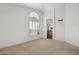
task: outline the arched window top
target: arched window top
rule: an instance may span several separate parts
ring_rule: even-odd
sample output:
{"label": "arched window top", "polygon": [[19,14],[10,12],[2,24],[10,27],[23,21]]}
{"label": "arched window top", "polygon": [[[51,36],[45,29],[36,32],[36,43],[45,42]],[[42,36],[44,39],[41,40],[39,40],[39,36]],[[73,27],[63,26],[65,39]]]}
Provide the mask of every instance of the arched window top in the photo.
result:
{"label": "arched window top", "polygon": [[30,17],[33,17],[39,19],[39,15],[35,12],[31,12],[30,15]]}

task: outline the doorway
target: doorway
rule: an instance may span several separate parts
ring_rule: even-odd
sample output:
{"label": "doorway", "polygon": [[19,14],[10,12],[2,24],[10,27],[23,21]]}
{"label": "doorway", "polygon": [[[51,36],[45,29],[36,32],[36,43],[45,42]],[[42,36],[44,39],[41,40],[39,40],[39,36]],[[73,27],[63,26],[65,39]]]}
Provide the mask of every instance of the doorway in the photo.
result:
{"label": "doorway", "polygon": [[47,39],[53,39],[53,30],[52,19],[48,19],[47,22]]}

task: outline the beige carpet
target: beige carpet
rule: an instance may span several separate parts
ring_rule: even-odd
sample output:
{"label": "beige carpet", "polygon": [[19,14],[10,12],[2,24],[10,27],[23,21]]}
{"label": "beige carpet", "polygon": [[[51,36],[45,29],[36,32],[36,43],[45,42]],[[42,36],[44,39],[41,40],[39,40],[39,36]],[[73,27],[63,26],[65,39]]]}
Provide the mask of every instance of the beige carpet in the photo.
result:
{"label": "beige carpet", "polygon": [[36,40],[24,43],[13,46],[1,49],[0,50],[0,54],[3,55],[75,55],[79,54],[79,48],[74,46],[70,44],[65,42],[59,41],[48,39],[40,39]]}

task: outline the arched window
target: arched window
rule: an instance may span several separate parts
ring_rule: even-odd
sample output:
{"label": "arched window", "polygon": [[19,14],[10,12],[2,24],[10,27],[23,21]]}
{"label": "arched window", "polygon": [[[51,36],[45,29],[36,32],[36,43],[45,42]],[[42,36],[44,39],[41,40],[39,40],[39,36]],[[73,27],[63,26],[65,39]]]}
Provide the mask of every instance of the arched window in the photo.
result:
{"label": "arched window", "polygon": [[39,15],[35,12],[31,12],[30,15],[30,17],[34,17],[38,19],[36,20],[39,20]]}
{"label": "arched window", "polygon": [[35,12],[31,12],[29,16],[30,17],[29,24],[29,28],[32,35],[37,35],[39,31],[39,15]]}

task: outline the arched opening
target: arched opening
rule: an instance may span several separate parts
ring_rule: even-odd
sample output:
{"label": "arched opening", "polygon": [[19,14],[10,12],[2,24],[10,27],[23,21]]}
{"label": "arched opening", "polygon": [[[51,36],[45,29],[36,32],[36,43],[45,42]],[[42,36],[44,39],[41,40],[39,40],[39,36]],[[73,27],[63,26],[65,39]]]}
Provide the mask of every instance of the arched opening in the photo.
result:
{"label": "arched opening", "polygon": [[29,15],[30,18],[29,23],[29,30],[31,31],[29,31],[31,35],[39,35],[40,34],[39,31],[40,31],[39,28],[40,23],[39,22],[39,15],[35,12],[31,12]]}

